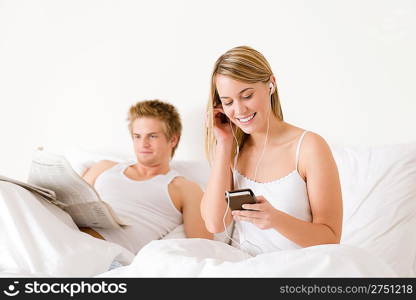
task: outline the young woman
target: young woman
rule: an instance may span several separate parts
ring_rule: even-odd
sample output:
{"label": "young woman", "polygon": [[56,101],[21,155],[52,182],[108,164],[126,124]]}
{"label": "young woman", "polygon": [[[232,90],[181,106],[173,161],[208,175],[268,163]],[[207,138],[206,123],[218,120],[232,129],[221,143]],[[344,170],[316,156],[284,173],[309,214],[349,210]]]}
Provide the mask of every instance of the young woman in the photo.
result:
{"label": "young woman", "polygon": [[[254,254],[305,247],[322,244],[335,244],[340,242],[342,222],[342,199],[337,167],[329,147],[323,138],[317,134],[284,122],[275,79],[269,64],[261,53],[247,46],[241,46],[229,50],[216,61],[212,75],[210,99],[207,108],[206,151],[212,167],[210,177],[201,204],[201,212],[207,228],[214,233],[222,232],[235,220],[233,239],[234,245],[249,253]],[[230,210],[224,195],[226,191],[249,188],[256,194],[257,204],[244,204],[244,210]]]}

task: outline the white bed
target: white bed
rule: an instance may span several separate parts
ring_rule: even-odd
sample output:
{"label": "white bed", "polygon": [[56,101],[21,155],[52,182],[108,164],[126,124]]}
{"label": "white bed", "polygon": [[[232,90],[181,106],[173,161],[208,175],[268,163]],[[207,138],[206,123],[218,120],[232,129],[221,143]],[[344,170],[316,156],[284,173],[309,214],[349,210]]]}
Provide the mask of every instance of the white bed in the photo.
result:
{"label": "white bed", "polygon": [[[86,277],[286,277],[416,277],[416,143],[370,147],[343,147],[331,146],[340,174],[344,207],[343,235],[340,245],[323,245],[295,250],[283,251],[259,255],[250,259],[242,252],[226,244],[224,237],[220,234],[212,241],[196,239],[184,239],[181,225],[163,239],[149,243],[136,255],[117,245],[96,239],[78,231],[68,215],[55,207],[35,198],[27,191],[5,182],[0,182],[0,274],[5,277],[19,276]],[[184,175],[197,182],[203,187],[206,182],[209,170],[208,163],[201,161],[173,161],[172,166]],[[76,171],[81,172],[86,165],[103,158],[122,160],[127,158],[79,152],[67,155]],[[112,260],[117,260],[126,266],[107,271]]]}

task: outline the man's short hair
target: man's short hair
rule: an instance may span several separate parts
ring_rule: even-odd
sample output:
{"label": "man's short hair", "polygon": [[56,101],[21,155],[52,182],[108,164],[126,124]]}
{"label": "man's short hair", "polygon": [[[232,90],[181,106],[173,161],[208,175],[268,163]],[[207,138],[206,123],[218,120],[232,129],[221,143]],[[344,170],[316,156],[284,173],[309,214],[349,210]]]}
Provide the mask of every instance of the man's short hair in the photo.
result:
{"label": "man's short hair", "polygon": [[127,118],[130,134],[132,134],[133,122],[137,119],[141,117],[145,117],[156,118],[164,123],[164,133],[168,140],[171,140],[174,135],[178,136],[178,142],[172,150],[172,158],[179,143],[181,135],[182,127],[180,116],[176,108],[172,105],[166,102],[155,99],[156,100],[147,100],[138,102],[130,107]]}

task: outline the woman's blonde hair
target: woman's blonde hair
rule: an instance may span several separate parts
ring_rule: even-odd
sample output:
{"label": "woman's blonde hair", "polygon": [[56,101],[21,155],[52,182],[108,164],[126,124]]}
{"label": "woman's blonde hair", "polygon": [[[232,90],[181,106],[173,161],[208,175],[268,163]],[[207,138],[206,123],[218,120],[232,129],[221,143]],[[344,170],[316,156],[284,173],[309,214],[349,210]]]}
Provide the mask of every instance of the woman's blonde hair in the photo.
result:
{"label": "woman's blonde hair", "polygon": [[167,102],[163,102],[159,100],[155,99],[156,100],[147,100],[138,102],[130,107],[128,113],[127,119],[128,123],[128,127],[131,135],[132,135],[133,123],[135,120],[141,117],[149,117],[158,119],[164,123],[164,133],[168,140],[172,140],[173,136],[177,136],[178,140],[175,146],[172,150],[172,154],[171,156],[172,158],[178,146],[181,135],[182,127],[180,115],[175,107]]}
{"label": "woman's blonde hair", "polygon": [[[273,73],[269,64],[265,58],[261,53],[250,47],[246,46],[239,46],[229,50],[218,58],[214,66],[211,78],[211,86],[209,98],[207,106],[207,120],[205,136],[205,152],[208,160],[212,163],[214,153],[214,149],[216,142],[213,130],[214,122],[213,110],[214,106],[222,105],[216,87],[216,75],[219,74],[230,77],[235,80],[247,83],[268,82]],[[277,89],[276,87],[271,97],[271,106],[272,112],[277,119],[283,121],[283,115]],[[238,126],[235,132],[235,136],[240,150],[243,146],[247,136]],[[232,161],[236,154],[236,142],[234,139],[233,146],[233,150],[231,156]]]}

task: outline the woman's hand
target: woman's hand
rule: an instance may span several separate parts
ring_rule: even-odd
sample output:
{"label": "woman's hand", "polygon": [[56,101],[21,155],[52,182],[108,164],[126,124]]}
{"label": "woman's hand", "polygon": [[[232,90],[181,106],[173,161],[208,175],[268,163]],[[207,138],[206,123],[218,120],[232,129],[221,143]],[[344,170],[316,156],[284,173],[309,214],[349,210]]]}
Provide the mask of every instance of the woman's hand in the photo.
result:
{"label": "woman's hand", "polygon": [[214,118],[213,127],[215,137],[217,141],[217,143],[219,143],[227,145],[232,145],[234,139],[232,130],[234,130],[234,135],[235,133],[235,127],[226,116],[222,108],[223,107],[218,106],[213,109],[213,114]]}
{"label": "woman's hand", "polygon": [[274,221],[276,217],[277,210],[262,196],[256,196],[257,202],[256,204],[244,204],[243,207],[245,209],[250,209],[248,210],[235,210],[231,212],[235,220],[244,221],[250,222],[256,226],[261,229],[267,229],[274,228]]}

